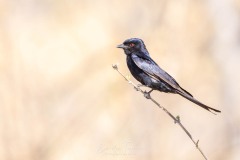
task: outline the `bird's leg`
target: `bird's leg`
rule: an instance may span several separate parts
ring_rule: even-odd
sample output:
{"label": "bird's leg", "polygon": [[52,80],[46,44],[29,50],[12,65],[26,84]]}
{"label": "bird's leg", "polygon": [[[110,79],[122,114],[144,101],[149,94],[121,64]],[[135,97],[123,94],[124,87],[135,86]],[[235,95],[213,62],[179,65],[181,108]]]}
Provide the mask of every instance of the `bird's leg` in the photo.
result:
{"label": "bird's leg", "polygon": [[148,92],[144,91],[144,97],[148,99],[150,99],[151,98],[150,93],[154,90],[152,89]]}

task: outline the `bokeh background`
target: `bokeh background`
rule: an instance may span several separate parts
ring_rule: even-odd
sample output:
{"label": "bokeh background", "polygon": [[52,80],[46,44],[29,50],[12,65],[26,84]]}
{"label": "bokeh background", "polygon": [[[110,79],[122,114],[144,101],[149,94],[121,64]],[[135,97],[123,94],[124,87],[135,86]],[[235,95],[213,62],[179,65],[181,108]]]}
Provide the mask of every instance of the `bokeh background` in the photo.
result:
{"label": "bokeh background", "polygon": [[133,89],[111,66],[115,63],[119,63],[119,69],[126,75],[130,74],[127,68],[123,51],[115,47],[126,39],[132,37],[138,37],[143,39],[153,59],[179,82],[183,88],[189,91],[198,99],[205,103],[222,111],[222,113],[216,116],[187,101],[179,96],[155,92],[151,95],[174,115],[179,115],[182,122],[191,133],[195,140],[199,139],[200,146],[209,159],[226,160],[236,160],[240,159],[240,41],[240,0],[142,0],[31,0],[0,0],[0,160],[155,160],[159,159],[163,160],[178,159],[186,160],[203,159],[201,155],[181,128],[177,125],[161,110]]}

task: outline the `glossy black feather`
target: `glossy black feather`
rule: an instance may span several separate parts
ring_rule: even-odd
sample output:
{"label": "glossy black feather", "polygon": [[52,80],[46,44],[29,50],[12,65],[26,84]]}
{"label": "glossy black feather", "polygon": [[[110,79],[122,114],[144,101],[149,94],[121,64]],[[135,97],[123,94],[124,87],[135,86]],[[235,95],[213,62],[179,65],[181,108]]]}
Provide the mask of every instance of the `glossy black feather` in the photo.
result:
{"label": "glossy black feather", "polygon": [[155,90],[168,93],[175,93],[180,95],[194,103],[200,106],[209,111],[222,112],[206,105],[193,98],[193,96],[179,85],[173,77],[171,76],[161,68],[152,59],[149,54],[144,43],[141,39],[135,38],[131,38],[133,39],[128,39],[122,44],[117,47],[119,48],[123,48],[125,55],[126,53],[127,59],[127,64],[129,69],[131,73],[134,77],[136,79],[142,84]]}

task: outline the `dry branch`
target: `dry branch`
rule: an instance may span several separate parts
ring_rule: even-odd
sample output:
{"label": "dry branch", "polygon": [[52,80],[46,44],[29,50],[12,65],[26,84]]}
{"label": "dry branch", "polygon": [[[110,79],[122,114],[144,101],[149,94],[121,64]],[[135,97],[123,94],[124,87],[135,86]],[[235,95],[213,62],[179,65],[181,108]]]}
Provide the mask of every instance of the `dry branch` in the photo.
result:
{"label": "dry branch", "polygon": [[199,140],[195,141],[189,131],[185,128],[183,124],[181,123],[180,118],[181,117],[177,116],[176,117],[171,114],[167,109],[160,105],[157,101],[152,98],[148,92],[144,91],[138,86],[131,81],[129,79],[127,76],[125,76],[119,71],[117,63],[112,65],[113,69],[114,69],[130,84],[137,90],[135,91],[140,91],[144,96],[147,99],[149,99],[161,109],[173,119],[175,124],[177,124],[181,127],[191,140],[194,144],[197,149],[201,154],[204,158],[206,160],[207,160],[207,158],[201,149],[200,150],[199,144]]}

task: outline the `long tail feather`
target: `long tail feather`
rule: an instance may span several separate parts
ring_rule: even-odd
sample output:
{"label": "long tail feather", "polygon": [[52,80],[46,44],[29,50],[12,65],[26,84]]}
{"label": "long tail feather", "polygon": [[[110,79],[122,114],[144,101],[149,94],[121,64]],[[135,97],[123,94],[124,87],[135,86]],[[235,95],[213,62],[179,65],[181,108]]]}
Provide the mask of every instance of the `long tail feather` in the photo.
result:
{"label": "long tail feather", "polygon": [[177,91],[178,94],[194,103],[207,110],[214,114],[217,114],[213,112],[221,112],[221,111],[210,107],[204,104],[197,100],[193,97],[191,95],[187,94],[189,92],[185,93],[180,91]]}

